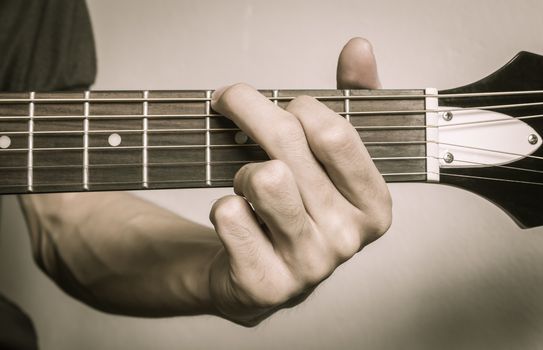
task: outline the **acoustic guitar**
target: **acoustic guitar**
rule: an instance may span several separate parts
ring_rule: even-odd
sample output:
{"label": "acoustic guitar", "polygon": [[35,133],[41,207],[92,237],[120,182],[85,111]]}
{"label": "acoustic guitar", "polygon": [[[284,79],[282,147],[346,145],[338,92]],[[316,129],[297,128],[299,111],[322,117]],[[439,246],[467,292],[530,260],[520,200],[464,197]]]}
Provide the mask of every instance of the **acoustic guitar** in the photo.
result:
{"label": "acoustic guitar", "polygon": [[[231,186],[234,174],[245,163],[269,159],[264,151],[230,121],[212,110],[210,104],[211,91],[85,91],[46,93],[0,93],[0,194],[151,189]],[[522,51],[502,68],[484,79],[462,87],[438,92],[434,89],[390,90],[260,90],[263,94],[282,107],[299,94],[312,95],[348,120],[359,133],[375,163],[387,182],[429,182],[456,186],[473,192],[488,199],[506,211],[521,227],[528,228],[543,225],[543,56]]]}

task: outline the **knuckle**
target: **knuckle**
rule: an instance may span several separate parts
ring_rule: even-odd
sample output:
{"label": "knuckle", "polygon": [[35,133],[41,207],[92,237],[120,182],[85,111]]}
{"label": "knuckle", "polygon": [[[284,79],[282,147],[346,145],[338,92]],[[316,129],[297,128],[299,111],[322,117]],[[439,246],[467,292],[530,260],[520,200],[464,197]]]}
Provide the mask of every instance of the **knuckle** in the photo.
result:
{"label": "knuckle", "polygon": [[[384,199],[383,203],[373,210],[371,212],[368,216],[369,220],[367,222],[367,231],[369,235],[369,240],[372,241],[380,237],[387,232],[390,227],[392,223],[392,205],[390,199]],[[384,198],[390,198],[390,195],[388,195]]]}
{"label": "knuckle", "polygon": [[362,236],[359,229],[361,226],[363,214],[357,210],[352,212],[343,211],[330,215],[328,219],[326,230],[329,234],[327,235],[331,254],[334,256],[337,263],[341,263],[349,259],[361,249],[362,245]]}
{"label": "knuckle", "polygon": [[334,247],[336,256],[341,263],[349,259],[354,255],[361,249],[362,245],[362,240],[360,234],[354,230],[344,230],[337,234],[334,238]]}
{"label": "knuckle", "polygon": [[313,261],[309,264],[304,267],[304,277],[303,279],[305,283],[305,287],[308,288],[316,285],[322,281],[327,277],[333,272],[333,267],[331,267],[331,264],[327,263],[325,259]]}
{"label": "knuckle", "polygon": [[331,248],[329,243],[324,240],[318,243],[314,241],[311,253],[308,252],[302,256],[298,258],[296,265],[297,276],[299,276],[299,280],[303,289],[311,288],[319,283],[329,276],[333,271],[337,267],[338,263],[335,251]]}
{"label": "knuckle", "polygon": [[236,223],[246,210],[247,205],[244,199],[238,196],[232,195],[223,197],[216,201],[213,205],[210,212],[210,217],[209,217],[213,224],[217,225],[218,224],[232,224]]}
{"label": "knuckle", "polygon": [[297,111],[301,109],[305,108],[310,105],[318,102],[315,98],[307,95],[300,95],[291,100],[287,105],[285,109],[288,111]]}
{"label": "knuckle", "polygon": [[277,119],[277,121],[274,125],[271,131],[274,142],[279,145],[286,147],[293,144],[298,144],[301,142],[305,142],[305,134],[302,126],[298,120],[294,116],[289,113],[281,118]]}
{"label": "knuckle", "polygon": [[251,169],[252,168],[259,165],[256,163],[249,163],[242,166],[242,167],[238,169],[234,176],[233,183],[234,190],[237,195],[238,193],[238,195],[243,193],[245,181],[246,181]]}
{"label": "knuckle", "polygon": [[316,144],[320,145],[325,151],[329,151],[335,153],[341,153],[347,151],[356,147],[356,139],[352,127],[348,125],[343,120],[335,123],[319,131],[315,136]]}
{"label": "knuckle", "polygon": [[275,307],[283,304],[289,300],[291,293],[286,291],[277,291],[272,293],[266,293],[262,295],[258,295],[253,297],[253,304],[258,308],[266,309]]}
{"label": "knuckle", "polygon": [[265,163],[249,175],[249,185],[256,194],[267,195],[272,195],[283,188],[292,178],[292,174],[288,166],[283,162],[279,160],[272,160]]}

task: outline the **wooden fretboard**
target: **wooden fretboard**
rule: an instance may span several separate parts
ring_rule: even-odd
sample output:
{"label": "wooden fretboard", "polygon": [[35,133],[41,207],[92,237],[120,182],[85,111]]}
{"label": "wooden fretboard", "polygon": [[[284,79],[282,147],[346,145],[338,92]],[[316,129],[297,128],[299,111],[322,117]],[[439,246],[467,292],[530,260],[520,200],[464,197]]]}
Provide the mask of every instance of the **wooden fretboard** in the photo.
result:
{"label": "wooden fretboard", "polygon": [[[115,190],[231,186],[234,174],[245,163],[269,159],[263,150],[244,134],[230,121],[210,109],[210,91],[138,91],[116,92],[93,91],[62,93],[0,93],[0,193],[18,193]],[[292,97],[302,94],[315,96],[332,109],[347,118],[357,130],[386,181],[426,181],[426,135],[424,90],[264,90],[263,94],[284,107]]]}

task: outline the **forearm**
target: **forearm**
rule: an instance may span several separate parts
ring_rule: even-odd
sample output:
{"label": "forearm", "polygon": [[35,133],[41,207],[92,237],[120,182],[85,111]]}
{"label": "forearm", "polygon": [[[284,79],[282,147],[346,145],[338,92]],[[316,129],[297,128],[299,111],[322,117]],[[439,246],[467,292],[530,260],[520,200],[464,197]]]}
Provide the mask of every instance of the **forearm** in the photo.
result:
{"label": "forearm", "polygon": [[34,255],[39,265],[61,288],[94,307],[110,312],[147,316],[181,315],[214,312],[209,299],[209,267],[221,246],[214,232],[210,229],[181,218],[152,204],[125,193],[80,193],[76,194],[57,194],[21,196],[20,201],[29,225]]}

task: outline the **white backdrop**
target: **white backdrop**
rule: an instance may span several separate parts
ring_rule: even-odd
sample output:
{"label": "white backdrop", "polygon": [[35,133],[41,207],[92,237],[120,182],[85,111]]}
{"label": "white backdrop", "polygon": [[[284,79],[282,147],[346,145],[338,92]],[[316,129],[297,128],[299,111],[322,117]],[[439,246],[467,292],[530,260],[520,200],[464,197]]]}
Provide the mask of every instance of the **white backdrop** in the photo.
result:
{"label": "white backdrop", "polygon": [[[211,316],[152,320],[113,316],[97,312],[65,296],[32,264],[26,230],[14,197],[5,197],[0,233],[0,289],[29,312],[36,324],[42,349],[332,349],[452,349],[511,348],[534,349],[543,346],[543,229],[520,230],[506,215],[490,203],[464,191],[439,185],[395,184],[390,186],[394,202],[394,223],[388,234],[338,269],[302,306],[280,312],[255,329],[246,329]],[[260,88],[328,88],[334,86],[336,59],[343,44],[352,36],[364,36],[373,41],[384,87],[391,88],[455,87],[478,79],[499,68],[521,49],[543,54],[543,3],[539,0],[508,1],[488,0],[437,1],[433,0],[391,1],[341,0],[316,2],[295,0],[251,1],[88,0],[95,29],[100,70],[94,89],[210,89],[242,80]],[[205,224],[211,201],[231,191],[227,189],[162,191],[137,194]]]}

